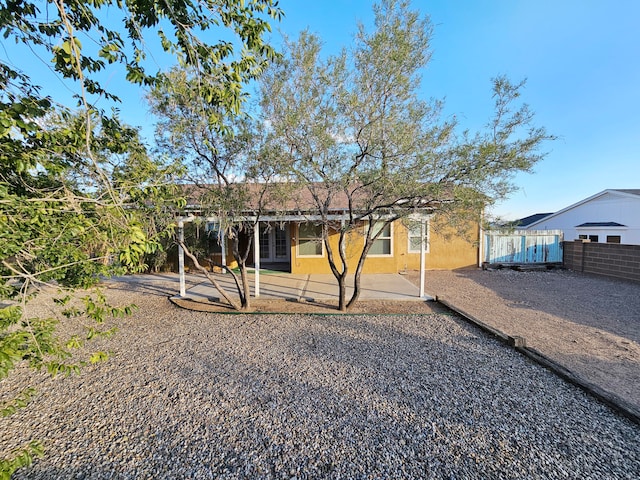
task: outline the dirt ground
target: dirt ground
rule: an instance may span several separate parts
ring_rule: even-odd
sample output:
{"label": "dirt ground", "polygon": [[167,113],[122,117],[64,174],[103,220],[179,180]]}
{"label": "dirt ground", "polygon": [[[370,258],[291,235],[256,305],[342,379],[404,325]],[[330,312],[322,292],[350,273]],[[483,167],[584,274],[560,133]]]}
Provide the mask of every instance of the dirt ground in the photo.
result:
{"label": "dirt ground", "polygon": [[[444,306],[435,302],[386,300],[360,300],[347,313],[352,314],[367,314],[372,313],[395,314],[405,314],[409,312],[419,314],[440,313],[450,311]],[[274,299],[252,299],[250,311],[262,313],[285,313],[328,314],[341,314],[338,309],[337,302],[325,301],[293,301]],[[205,311],[219,313],[236,313],[227,305],[215,302],[207,303],[199,302],[187,299],[172,298],[172,302],[182,307],[198,311]]]}

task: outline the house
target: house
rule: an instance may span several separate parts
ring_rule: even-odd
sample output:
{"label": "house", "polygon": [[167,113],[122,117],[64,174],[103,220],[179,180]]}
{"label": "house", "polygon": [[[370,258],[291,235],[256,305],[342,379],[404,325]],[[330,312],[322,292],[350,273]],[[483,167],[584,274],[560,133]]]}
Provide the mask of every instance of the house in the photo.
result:
{"label": "house", "polygon": [[[278,270],[298,274],[331,273],[326,248],[322,240],[322,232],[316,211],[312,208],[308,192],[300,190],[297,197],[289,194],[281,204],[272,198],[259,208],[248,209],[243,214],[245,219],[258,219],[259,229],[254,234],[248,265],[253,266],[258,262],[261,269]],[[369,251],[362,273],[396,273],[408,270],[419,270],[421,259],[421,231],[425,232],[425,269],[454,269],[478,265],[480,226],[476,223],[470,223],[464,234],[442,226],[432,208],[419,209],[407,219],[398,220],[386,226]],[[224,238],[217,234],[219,222],[215,215],[208,215],[203,212],[194,212],[206,218],[206,227],[212,239],[209,253],[215,262],[234,267],[235,263],[229,245],[225,245]],[[350,270],[354,272],[369,222],[363,221],[350,237],[346,251]],[[345,198],[337,195],[328,213],[337,226],[342,219],[347,219],[348,206]],[[338,234],[335,230],[330,236],[330,244],[334,254],[338,256]],[[241,246],[247,244],[248,237],[239,237]],[[189,203],[196,206],[199,200],[191,198]],[[251,194],[252,198],[259,198],[258,194]]]}
{"label": "house", "polygon": [[[262,268],[281,268],[292,273],[308,274],[313,273],[331,273],[327,258],[326,248],[322,240],[321,226],[315,223],[313,218],[293,218],[289,216],[283,221],[277,217],[260,223],[259,241],[260,263]],[[363,273],[395,273],[408,270],[419,270],[420,264],[422,223],[420,217],[412,220],[398,220],[386,226],[369,251],[364,267]],[[471,241],[458,237],[449,237],[435,232],[431,227],[433,216],[427,214],[424,218],[425,224],[425,257],[427,269],[453,269],[478,265],[478,247]],[[363,245],[365,232],[369,226],[366,222],[362,222],[358,232],[351,236],[346,251],[351,271],[355,269],[358,257]],[[330,245],[337,256],[339,235],[335,232],[330,235]],[[471,227],[469,234],[478,239],[479,229]]]}
{"label": "house", "polygon": [[618,243],[634,245],[640,245],[640,189],[607,189],[556,212],[522,226],[515,228],[526,230],[563,230],[565,240],[576,240],[581,239],[601,243]]}

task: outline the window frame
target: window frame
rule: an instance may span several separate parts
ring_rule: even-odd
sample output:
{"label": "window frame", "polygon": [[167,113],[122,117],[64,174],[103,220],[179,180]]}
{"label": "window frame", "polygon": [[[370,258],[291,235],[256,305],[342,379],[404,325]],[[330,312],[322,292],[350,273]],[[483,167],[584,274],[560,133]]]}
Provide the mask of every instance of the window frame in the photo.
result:
{"label": "window frame", "polygon": [[[412,222],[406,226],[407,230],[407,253],[416,254],[421,254],[421,248],[416,249],[412,249],[411,239],[420,239],[421,231],[421,222]],[[429,253],[430,245],[430,224],[429,220],[425,220],[425,253]],[[416,235],[412,235],[411,228],[415,226],[419,228],[420,232]]]}
{"label": "window frame", "polygon": [[[323,258],[325,255],[325,249],[324,240],[322,234],[322,225],[318,225],[311,222],[305,222],[297,224],[296,249],[296,257],[303,258]],[[320,254],[304,254],[300,252],[300,246],[301,240],[308,241],[317,241],[320,245]],[[319,236],[313,237],[302,236],[301,234],[303,225],[310,225],[316,228],[320,228]]]}
{"label": "window frame", "polygon": [[[389,236],[380,236],[375,240],[373,242],[366,257],[390,258],[394,256],[394,222],[390,222],[388,225],[389,229]],[[371,253],[372,249],[377,241],[389,240],[389,253],[380,253],[382,254]],[[385,223],[387,222],[383,220],[373,221],[374,226],[376,222]],[[371,222],[369,222],[367,228],[371,228]]]}

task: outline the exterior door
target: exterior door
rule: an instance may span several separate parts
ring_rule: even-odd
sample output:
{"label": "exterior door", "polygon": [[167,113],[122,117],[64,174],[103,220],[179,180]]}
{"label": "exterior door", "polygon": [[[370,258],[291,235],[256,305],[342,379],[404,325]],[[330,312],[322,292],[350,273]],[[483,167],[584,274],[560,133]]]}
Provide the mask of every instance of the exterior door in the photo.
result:
{"label": "exterior door", "polygon": [[288,224],[282,225],[279,224],[275,225],[260,225],[260,256],[261,262],[271,263],[282,262],[288,262],[290,258],[290,249]]}

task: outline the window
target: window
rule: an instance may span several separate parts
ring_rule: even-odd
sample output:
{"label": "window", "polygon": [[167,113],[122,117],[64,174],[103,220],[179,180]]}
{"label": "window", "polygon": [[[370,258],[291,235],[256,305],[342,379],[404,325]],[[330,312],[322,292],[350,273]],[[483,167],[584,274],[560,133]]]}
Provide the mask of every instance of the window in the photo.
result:
{"label": "window", "polygon": [[[421,253],[421,224],[413,222],[408,226],[408,253]],[[425,225],[425,251],[428,252],[429,250],[428,235],[428,222]]]}
{"label": "window", "polygon": [[599,236],[597,235],[591,235],[581,234],[577,237],[581,240],[590,240],[591,242],[595,242],[597,243],[599,239]]}
{"label": "window", "polygon": [[388,256],[392,255],[392,233],[391,224],[386,224],[383,222],[378,222],[373,224],[373,229],[371,233],[372,237],[380,232],[379,236],[373,243],[369,251],[369,255],[378,256]]}
{"label": "window", "polygon": [[298,239],[297,250],[298,256],[323,256],[322,225],[315,225],[311,223],[303,223],[298,226]]}
{"label": "window", "polygon": [[606,243],[615,243],[620,244],[621,242],[621,236],[619,235],[607,235],[606,239]]}
{"label": "window", "polygon": [[283,225],[278,225],[275,230],[275,254],[276,258],[288,258],[289,254],[287,232],[288,234],[287,228]]}

